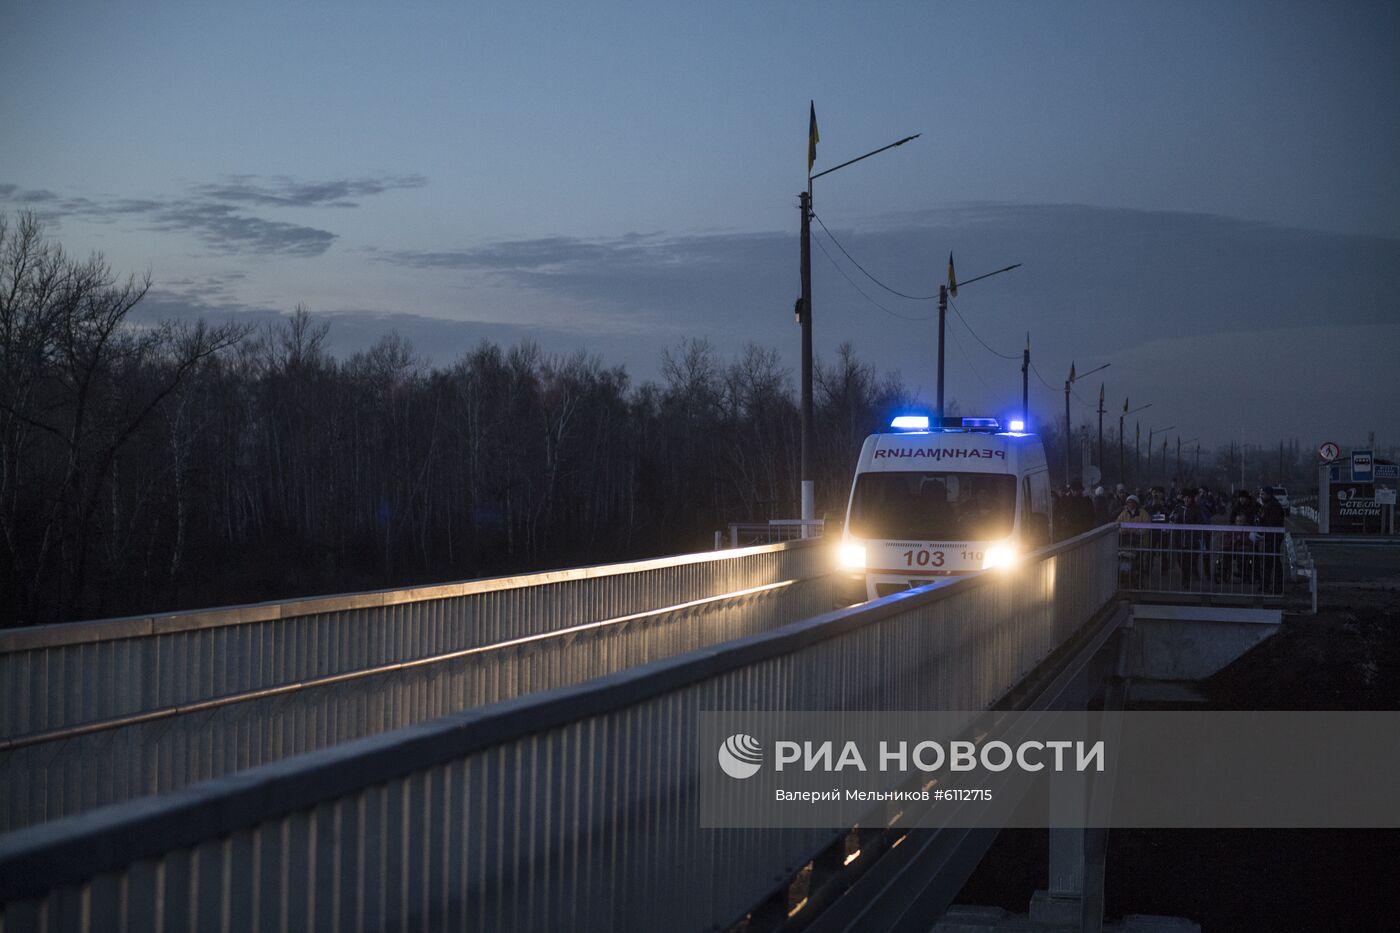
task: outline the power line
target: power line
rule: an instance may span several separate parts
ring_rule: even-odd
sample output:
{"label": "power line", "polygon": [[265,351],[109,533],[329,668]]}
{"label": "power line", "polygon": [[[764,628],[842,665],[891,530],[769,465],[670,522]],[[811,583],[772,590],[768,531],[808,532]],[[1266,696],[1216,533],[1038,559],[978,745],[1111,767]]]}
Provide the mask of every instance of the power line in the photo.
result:
{"label": "power line", "polygon": [[1006,360],[1016,360],[1020,359],[1020,355],[1010,355],[1002,354],[990,347],[970,326],[955,304],[949,299],[949,306],[951,306],[963,324],[977,341],[992,354]]}
{"label": "power line", "polygon": [[1049,391],[1054,392],[1061,391],[1053,386],[1044,378],[1032,361],[1030,367],[1040,381]]}
{"label": "power line", "polygon": [[979,381],[989,393],[995,394],[995,390],[983,379],[978,370],[971,360],[955,331],[949,330],[946,332],[952,337],[962,356]]}
{"label": "power line", "polygon": [[862,290],[841,267],[819,239],[814,239],[819,248],[841,275],[860,295],[877,308],[892,316],[906,321],[919,322],[927,321],[932,319],[932,315],[923,317],[913,317],[897,313],[884,306]]}
{"label": "power line", "polygon": [[857,261],[851,255],[824,224],[820,217],[813,212],[812,214],[827,235],[853,265],[861,271],[864,275],[881,288],[899,297],[911,300],[922,301],[935,299],[939,296],[935,294],[928,296],[914,296],[903,293],[886,285],[870,273]]}

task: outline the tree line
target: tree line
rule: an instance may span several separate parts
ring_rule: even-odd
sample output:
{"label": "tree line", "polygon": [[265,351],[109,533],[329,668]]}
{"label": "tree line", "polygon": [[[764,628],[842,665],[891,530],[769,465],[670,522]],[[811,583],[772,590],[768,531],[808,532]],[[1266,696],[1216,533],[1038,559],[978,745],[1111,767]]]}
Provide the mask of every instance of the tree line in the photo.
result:
{"label": "tree line", "polygon": [[[485,341],[447,367],[428,366],[396,333],[343,360],[328,353],[328,326],[301,307],[282,325],[265,329],[172,322],[144,328],[128,320],[151,281],[117,278],[100,256],[82,262],[66,255],[31,214],[0,219],[0,625],[33,624],[473,577],[708,548],[726,522],[796,516],[799,436],[792,380],[774,350],[749,345],[736,359],[723,359],[706,341],[687,340],[663,353],[660,380],[634,385],[625,370],[584,354],[550,356],[528,341],[507,348]],[[815,455],[822,510],[839,510],[861,440],[908,396],[896,377],[881,378],[846,345],[816,376],[819,435]]]}
{"label": "tree line", "polygon": [[[280,325],[262,329],[181,321],[140,327],[129,319],[151,280],[117,277],[99,255],[83,261],[68,257],[31,214],[12,221],[0,214],[0,625],[34,624],[452,580],[706,549],[726,523],[798,516],[799,422],[793,379],[774,350],[753,345],[727,360],[703,340],[685,340],[662,353],[659,379],[634,384],[625,369],[584,354],[549,355],[529,341],[508,348],[484,341],[448,366],[430,366],[396,333],[343,360],[329,354],[329,327],[301,306]],[[862,439],[915,399],[896,374],[880,374],[845,344],[816,368],[814,462],[818,516],[841,518]],[[1227,486],[1245,460],[1222,448],[1191,479]],[[1063,432],[1041,423],[1054,482],[1062,484]],[[1110,430],[1104,476],[1116,480],[1116,432]],[[1248,466],[1285,460],[1270,453],[1249,457]]]}

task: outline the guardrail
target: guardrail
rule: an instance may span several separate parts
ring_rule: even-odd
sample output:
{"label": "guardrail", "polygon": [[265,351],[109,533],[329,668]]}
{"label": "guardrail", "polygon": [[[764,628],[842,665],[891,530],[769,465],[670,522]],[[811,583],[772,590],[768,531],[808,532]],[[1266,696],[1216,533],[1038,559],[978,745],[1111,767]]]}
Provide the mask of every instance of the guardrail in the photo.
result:
{"label": "guardrail", "polygon": [[1121,523],[1119,527],[1118,565],[1120,590],[1134,595],[1155,594],[1179,596],[1230,597],[1246,599],[1280,599],[1284,597],[1291,568],[1286,553],[1287,540],[1285,528],[1242,525],[1194,525],[1151,523]]}
{"label": "guardrail", "polygon": [[276,929],[714,929],[734,920],[829,841],[830,831],[716,830],[697,827],[697,779],[714,754],[698,748],[698,711],[714,709],[978,709],[992,705],[1114,598],[1117,528],[1107,526],[1038,553],[1014,574],[984,573],[937,584],[569,687],[527,696],[217,779],[151,800],[124,804],[0,837],[0,892],[5,929],[175,928]]}

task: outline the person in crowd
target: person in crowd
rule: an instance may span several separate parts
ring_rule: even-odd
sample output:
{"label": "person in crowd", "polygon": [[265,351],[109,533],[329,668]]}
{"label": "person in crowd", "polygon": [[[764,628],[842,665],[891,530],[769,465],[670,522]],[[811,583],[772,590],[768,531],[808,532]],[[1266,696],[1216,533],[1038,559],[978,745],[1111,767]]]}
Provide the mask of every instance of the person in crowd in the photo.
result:
{"label": "person in crowd", "polygon": [[1256,523],[1258,505],[1247,489],[1238,489],[1235,494],[1235,498],[1231,506],[1228,518],[1228,524],[1236,524],[1236,518],[1242,515],[1245,519],[1244,524],[1252,525]]}
{"label": "person in crowd", "polygon": [[1139,496],[1135,494],[1128,494],[1125,499],[1124,507],[1118,514],[1116,520],[1121,523],[1129,522],[1138,523],[1149,521],[1149,517],[1141,505]]}
{"label": "person in crowd", "polygon": [[1213,522],[1215,517],[1220,511],[1219,502],[1217,498],[1207,485],[1203,484],[1198,487],[1197,501],[1211,517]]}
{"label": "person in crowd", "polygon": [[1112,520],[1112,516],[1116,514],[1116,510],[1110,511],[1112,507],[1112,500],[1102,485],[1095,487],[1092,500],[1094,527],[1097,527]]}
{"label": "person in crowd", "polygon": [[1238,514],[1231,522],[1233,530],[1223,534],[1221,567],[1216,579],[1227,584],[1237,579],[1248,580],[1253,563],[1251,535],[1245,514]]}
{"label": "person in crowd", "polygon": [[[1137,589],[1141,584],[1142,567],[1145,563],[1145,556],[1138,550],[1142,545],[1141,539],[1143,532],[1139,531],[1120,531],[1120,574],[1125,586]],[[1141,506],[1139,497],[1135,494],[1126,495],[1124,508],[1118,513],[1116,520],[1120,523],[1143,523],[1150,520]]]}
{"label": "person in crowd", "polygon": [[1148,500],[1144,503],[1143,507],[1149,516],[1149,521],[1158,522],[1166,522],[1170,512],[1163,487],[1155,486],[1150,489]]}
{"label": "person in crowd", "polygon": [[[1217,515],[1221,512],[1219,501],[1207,485],[1201,484],[1198,489],[1197,501],[1201,508],[1202,514],[1208,516],[1208,524],[1219,524],[1224,521],[1224,515],[1217,519]],[[1213,554],[1219,547],[1218,532],[1212,533],[1208,532],[1204,534],[1202,556],[1202,567],[1201,571],[1204,579],[1209,576],[1212,568]]]}
{"label": "person in crowd", "polygon": [[1082,481],[1076,478],[1069,483],[1069,492],[1066,498],[1065,507],[1072,531],[1070,537],[1092,530],[1096,526],[1093,501],[1086,495]]}
{"label": "person in crowd", "polygon": [[1126,487],[1122,482],[1115,485],[1114,495],[1110,507],[1110,515],[1115,515],[1122,511],[1126,506],[1126,501],[1128,493]]}
{"label": "person in crowd", "polygon": [[[1283,576],[1282,553],[1284,548],[1282,532],[1261,532],[1259,561],[1263,574],[1263,586],[1271,591],[1282,588]],[[1257,525],[1269,528],[1283,528],[1286,521],[1286,511],[1274,496],[1270,488],[1266,486],[1261,489],[1261,496],[1257,517]]]}
{"label": "person in crowd", "polygon": [[[1198,563],[1204,533],[1198,530],[1180,532],[1173,536],[1172,548],[1177,550],[1183,588],[1190,590],[1192,586]],[[1211,519],[1199,503],[1194,489],[1187,487],[1181,490],[1180,500],[1173,509],[1169,519],[1170,523],[1182,525],[1208,525]]]}

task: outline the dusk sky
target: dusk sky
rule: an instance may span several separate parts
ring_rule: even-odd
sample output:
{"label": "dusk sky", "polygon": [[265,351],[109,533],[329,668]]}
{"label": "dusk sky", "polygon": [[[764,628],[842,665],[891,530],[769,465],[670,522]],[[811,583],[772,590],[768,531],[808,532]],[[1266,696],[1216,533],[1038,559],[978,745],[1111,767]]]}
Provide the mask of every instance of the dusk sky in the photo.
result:
{"label": "dusk sky", "polygon": [[1065,372],[1113,365],[1077,386],[1076,420],[1089,419],[1102,376],[1110,414],[1151,401],[1142,429],[1173,424],[1206,442],[1278,440],[1400,443],[1400,4],[1355,2],[749,3],[340,3],[66,2],[9,4],[0,38],[0,211],[35,210],[70,254],[100,250],[119,273],[151,271],[156,283],[142,313],[267,321],[303,303],[332,322],[332,350],[348,354],[397,328],[429,362],[446,363],[484,337],[508,343],[531,337],[551,354],[585,349],[643,379],[656,378],[662,349],[694,336],[733,357],[747,340],[778,349],[797,380],[798,192],[805,188],[808,102],[814,99],[821,133],[816,172],[915,132],[922,138],[814,182],[814,333],[819,356],[850,340],[860,356],[932,398],[936,303],[893,296],[851,264],[841,247],[883,284],[911,295],[935,294],[952,250],[962,279],[1020,261],[1021,269],[966,287],[954,303],[991,354],[951,310],[948,388],[965,413],[1004,412],[1020,401],[1020,349],[1029,330],[1037,369],[1031,404],[1043,417],[1062,416]]}

